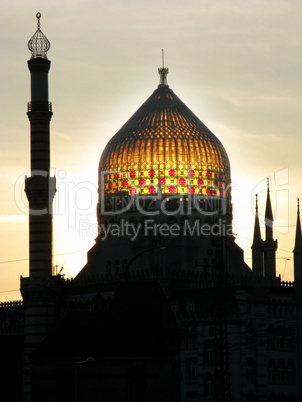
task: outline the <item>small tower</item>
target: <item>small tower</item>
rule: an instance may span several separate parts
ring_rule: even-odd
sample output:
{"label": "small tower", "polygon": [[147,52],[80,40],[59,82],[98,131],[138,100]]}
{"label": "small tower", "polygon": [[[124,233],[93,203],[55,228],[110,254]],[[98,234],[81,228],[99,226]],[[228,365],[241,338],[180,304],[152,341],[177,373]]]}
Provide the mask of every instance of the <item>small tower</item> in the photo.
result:
{"label": "small tower", "polygon": [[264,261],[264,276],[272,278],[276,276],[276,259],[275,255],[277,248],[277,240],[273,240],[273,217],[270,197],[269,182],[269,177],[267,180],[267,195],[265,215],[265,228],[266,238],[263,243]]}
{"label": "small tower", "polygon": [[261,233],[259,220],[258,207],[258,196],[256,193],[255,219],[254,230],[253,243],[251,249],[252,247],[252,268],[255,275],[259,277],[263,277],[263,241],[261,238]]}
{"label": "small tower", "polygon": [[56,190],[55,178],[50,176],[50,130],[49,126],[52,115],[52,108],[48,98],[48,74],[51,62],[47,58],[47,52],[50,47],[50,43],[40,29],[40,22],[41,14],[37,12],[37,30],[28,43],[28,47],[31,52],[31,58],[28,62],[28,66],[31,74],[31,102],[28,103],[28,111],[27,113],[30,123],[31,159],[31,176],[26,178],[25,183],[25,190],[29,203],[30,275],[32,277],[47,277],[52,275],[52,206],[53,200]]}
{"label": "small tower", "polygon": [[297,282],[302,282],[302,244],[301,225],[300,216],[299,199],[297,199],[297,216],[296,229],[295,244],[293,252],[294,254],[294,280]]}
{"label": "small tower", "polygon": [[50,47],[50,43],[40,29],[40,22],[41,14],[37,12],[37,30],[28,43],[28,47],[31,52],[31,57],[28,63],[31,79],[31,100],[28,104],[28,116],[30,123],[31,163],[31,176],[25,178],[25,190],[29,204],[29,277],[21,278],[21,292],[23,297],[24,313],[24,370],[23,401],[32,402],[32,383],[30,355],[38,344],[40,344],[56,323],[56,307],[58,303],[60,285],[62,281],[59,276],[52,276],[52,204],[56,189],[55,178],[50,176],[50,122],[52,115],[51,104],[48,99],[48,74],[50,67],[50,62],[47,58],[47,52]]}

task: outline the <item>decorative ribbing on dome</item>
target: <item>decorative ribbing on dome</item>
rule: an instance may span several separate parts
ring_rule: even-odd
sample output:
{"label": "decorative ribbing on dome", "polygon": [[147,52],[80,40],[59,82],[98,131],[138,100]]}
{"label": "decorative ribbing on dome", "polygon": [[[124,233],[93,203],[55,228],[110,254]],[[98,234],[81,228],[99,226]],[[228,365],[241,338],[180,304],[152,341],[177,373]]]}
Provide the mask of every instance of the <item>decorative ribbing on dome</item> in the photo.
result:
{"label": "decorative ribbing on dome", "polygon": [[[100,174],[108,172],[106,184],[106,195],[117,193],[121,191],[131,194],[145,194],[155,192],[160,179],[162,194],[189,194],[214,195],[224,195],[227,188],[230,183],[230,166],[227,154],[221,143],[215,136],[174,93],[167,85],[160,85],[147,100],[108,143],[102,155],[100,163]],[[148,189],[141,188],[142,185],[149,186]]]}
{"label": "decorative ribbing on dome", "polygon": [[42,32],[40,29],[40,22],[41,14],[39,11],[36,15],[37,21],[37,30],[33,36],[31,38],[28,43],[28,48],[31,52],[31,59],[37,58],[40,57],[46,59],[47,59],[47,52],[50,48],[50,42]]}

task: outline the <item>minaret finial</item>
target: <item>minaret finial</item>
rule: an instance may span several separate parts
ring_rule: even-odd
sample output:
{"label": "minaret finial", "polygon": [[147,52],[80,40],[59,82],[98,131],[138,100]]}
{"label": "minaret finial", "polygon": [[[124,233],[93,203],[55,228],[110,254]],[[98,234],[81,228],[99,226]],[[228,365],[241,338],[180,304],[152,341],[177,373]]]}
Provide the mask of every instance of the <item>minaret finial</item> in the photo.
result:
{"label": "minaret finial", "polygon": [[162,49],[162,67],[157,69],[160,76],[160,79],[159,86],[168,86],[167,81],[168,68],[164,67],[164,49]]}
{"label": "minaret finial", "polygon": [[267,190],[269,193],[270,189],[270,184],[269,177],[267,177]]}
{"label": "minaret finial", "polygon": [[297,200],[297,213],[300,214],[300,204],[299,203],[300,199],[298,197]]}
{"label": "minaret finial", "polygon": [[257,214],[258,212],[258,194],[256,194],[255,199],[256,197],[256,201],[255,210]]}
{"label": "minaret finial", "polygon": [[38,11],[36,15],[37,21],[37,29],[40,30],[40,23],[41,13],[39,12]]}
{"label": "minaret finial", "polygon": [[36,13],[37,23],[37,30],[35,33],[31,38],[28,43],[28,48],[31,52],[31,59],[40,58],[48,59],[47,58],[47,51],[49,50],[50,46],[50,42],[42,32],[40,28],[40,25],[41,13],[39,12]]}

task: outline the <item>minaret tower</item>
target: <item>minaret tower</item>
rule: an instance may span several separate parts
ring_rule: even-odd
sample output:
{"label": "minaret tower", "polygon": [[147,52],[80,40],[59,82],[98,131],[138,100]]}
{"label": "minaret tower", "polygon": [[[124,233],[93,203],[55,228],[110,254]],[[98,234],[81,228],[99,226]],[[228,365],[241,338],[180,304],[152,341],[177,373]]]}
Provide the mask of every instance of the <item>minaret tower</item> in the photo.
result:
{"label": "minaret tower", "polygon": [[294,255],[294,280],[297,282],[302,282],[302,243],[301,224],[300,217],[299,198],[297,201],[297,218],[296,227],[295,246],[293,251]]}
{"label": "minaret tower", "polygon": [[252,247],[252,268],[255,275],[259,277],[263,277],[263,241],[261,238],[261,233],[259,220],[258,207],[258,196],[256,193],[255,219],[254,230],[253,242]]}
{"label": "minaret tower", "polygon": [[276,276],[276,259],[275,255],[277,248],[277,240],[273,240],[273,217],[270,196],[269,183],[269,179],[267,179],[267,197],[265,215],[265,227],[266,239],[263,243],[264,261],[264,276],[272,278]]}
{"label": "minaret tower", "polygon": [[47,277],[52,276],[52,205],[56,186],[54,177],[50,177],[50,131],[49,127],[52,114],[52,108],[48,98],[48,74],[51,62],[47,58],[47,52],[50,47],[50,43],[40,29],[40,22],[41,14],[37,12],[37,30],[28,43],[28,47],[31,52],[31,58],[28,62],[28,66],[31,74],[31,102],[28,103],[28,110],[27,114],[30,122],[31,150],[31,176],[26,178],[25,183],[25,191],[29,202],[29,206],[30,276]]}
{"label": "minaret tower", "polygon": [[60,286],[63,280],[58,276],[52,276],[52,204],[56,189],[55,178],[50,176],[50,122],[52,115],[51,104],[48,98],[48,74],[51,64],[47,57],[47,52],[50,47],[50,43],[40,29],[40,22],[41,14],[37,12],[37,30],[28,43],[28,47],[31,52],[31,57],[28,62],[31,78],[31,100],[28,104],[28,109],[27,113],[30,123],[31,163],[31,175],[25,179],[25,190],[29,203],[29,277],[21,278],[21,292],[23,297],[24,313],[24,376],[23,401],[32,402],[32,383],[30,355],[38,344],[40,344],[55,324],[58,315],[57,310],[60,292]]}

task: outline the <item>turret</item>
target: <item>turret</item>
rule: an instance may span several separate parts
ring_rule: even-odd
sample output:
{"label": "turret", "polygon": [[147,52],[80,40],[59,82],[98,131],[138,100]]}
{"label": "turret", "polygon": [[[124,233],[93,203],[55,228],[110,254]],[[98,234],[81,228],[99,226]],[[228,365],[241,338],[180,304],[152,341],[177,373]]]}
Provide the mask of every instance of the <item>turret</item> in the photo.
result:
{"label": "turret", "polygon": [[25,178],[25,190],[29,204],[29,277],[21,278],[21,292],[23,297],[24,317],[24,381],[23,386],[24,402],[31,402],[34,398],[32,392],[32,383],[30,355],[37,345],[41,343],[56,323],[56,307],[59,303],[61,280],[60,276],[52,276],[52,204],[56,189],[55,178],[50,176],[50,122],[52,115],[51,104],[48,99],[48,72],[50,68],[50,61],[46,58],[50,43],[40,29],[40,22],[41,14],[37,13],[38,28],[28,43],[28,47],[31,52],[31,58],[28,62],[31,79],[31,100],[28,104],[28,110],[27,114],[30,122],[31,166],[30,177]]}
{"label": "turret", "polygon": [[259,220],[258,207],[258,196],[256,193],[255,219],[254,228],[254,232],[252,248],[252,267],[253,271],[256,276],[263,277],[263,241],[261,238],[261,233]]}
{"label": "turret", "polygon": [[56,189],[55,178],[50,176],[50,122],[52,115],[52,108],[48,98],[48,74],[51,62],[47,58],[47,52],[50,47],[50,43],[40,29],[40,22],[41,14],[37,13],[38,28],[28,43],[28,47],[31,52],[31,58],[28,62],[31,79],[31,100],[28,104],[28,110],[27,114],[30,122],[31,164],[31,175],[25,179],[25,190],[29,203],[29,229],[30,249],[29,253],[30,265],[29,269],[30,276],[47,277],[52,275],[52,204]]}
{"label": "turret", "polygon": [[267,179],[267,196],[265,214],[265,228],[266,238],[263,243],[264,261],[264,276],[267,277],[271,277],[271,278],[276,276],[276,259],[275,255],[277,248],[277,241],[273,239],[273,216],[270,197],[269,183],[269,179]]}
{"label": "turret", "polygon": [[302,243],[301,226],[300,217],[299,202],[299,198],[297,201],[297,216],[296,229],[295,244],[293,252],[294,254],[294,279],[297,283],[302,281]]}

